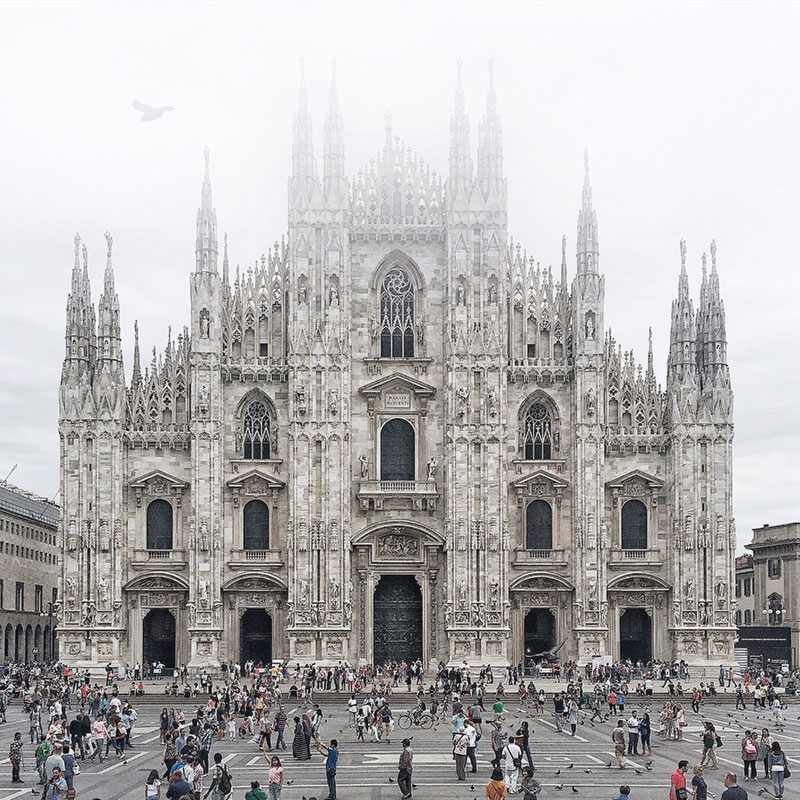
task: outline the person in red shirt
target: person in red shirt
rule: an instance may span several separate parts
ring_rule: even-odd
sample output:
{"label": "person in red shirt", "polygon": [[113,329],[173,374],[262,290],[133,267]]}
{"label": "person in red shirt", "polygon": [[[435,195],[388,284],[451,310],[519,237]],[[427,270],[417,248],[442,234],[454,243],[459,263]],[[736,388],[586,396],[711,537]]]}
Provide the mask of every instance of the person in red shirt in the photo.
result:
{"label": "person in red shirt", "polygon": [[678,762],[676,771],[671,775],[669,800],[687,800],[688,794],[687,795],[685,775],[688,769],[689,762],[685,759]]}

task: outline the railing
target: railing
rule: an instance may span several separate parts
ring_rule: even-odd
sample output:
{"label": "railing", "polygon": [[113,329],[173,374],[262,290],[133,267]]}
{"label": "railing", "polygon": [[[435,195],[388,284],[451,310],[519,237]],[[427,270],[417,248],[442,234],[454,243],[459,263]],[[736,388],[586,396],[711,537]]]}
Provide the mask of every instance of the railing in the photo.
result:
{"label": "railing", "polygon": [[361,491],[386,493],[406,494],[411,493],[432,493],[436,492],[436,481],[361,481]]}
{"label": "railing", "polygon": [[172,552],[172,550],[148,550],[147,555],[149,560],[169,560]]}
{"label": "railing", "polygon": [[250,561],[263,561],[267,559],[268,554],[268,550],[244,550],[245,560]]}
{"label": "railing", "polygon": [[623,559],[628,560],[644,560],[647,558],[648,550],[623,550]]}
{"label": "railing", "polygon": [[529,550],[530,557],[536,559],[552,559],[552,550],[547,549],[545,550]]}

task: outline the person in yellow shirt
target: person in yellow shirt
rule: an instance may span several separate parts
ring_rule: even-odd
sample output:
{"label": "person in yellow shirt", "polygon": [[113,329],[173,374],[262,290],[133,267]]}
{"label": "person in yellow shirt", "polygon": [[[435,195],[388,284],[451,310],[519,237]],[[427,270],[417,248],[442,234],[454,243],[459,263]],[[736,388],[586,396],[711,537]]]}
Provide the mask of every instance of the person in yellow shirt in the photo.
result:
{"label": "person in yellow shirt", "polygon": [[501,769],[497,768],[493,770],[490,781],[487,785],[485,793],[486,800],[501,800],[509,795],[503,778],[503,773]]}

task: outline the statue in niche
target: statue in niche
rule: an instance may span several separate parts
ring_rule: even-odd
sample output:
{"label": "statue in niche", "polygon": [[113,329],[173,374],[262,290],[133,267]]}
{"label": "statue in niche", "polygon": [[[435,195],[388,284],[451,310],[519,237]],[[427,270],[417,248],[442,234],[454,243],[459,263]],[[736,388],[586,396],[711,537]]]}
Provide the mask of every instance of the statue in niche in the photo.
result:
{"label": "statue in niche", "polygon": [[108,605],[109,599],[109,583],[107,575],[103,574],[100,578],[98,584],[98,597],[102,606],[104,607]]}
{"label": "statue in niche", "polygon": [[465,581],[461,580],[458,586],[458,599],[460,608],[465,609],[467,604],[467,586]]}
{"label": "statue in niche", "polygon": [[692,576],[689,576],[685,582],[685,595],[687,599],[687,604],[693,600],[694,592],[694,580]]}
{"label": "statue in niche", "polygon": [[305,282],[301,282],[298,292],[298,303],[302,305],[307,304],[307,288]]}
{"label": "statue in niche", "polygon": [[350,601],[345,601],[343,605],[343,622],[345,627],[350,627],[352,620],[352,605]]}
{"label": "statue in niche", "polygon": [[469,397],[469,389],[465,387],[460,387],[457,391],[457,395],[459,403],[459,414],[462,418],[466,412],[466,408]]}
{"label": "statue in niche", "polygon": [[377,339],[379,335],[379,327],[378,320],[374,317],[370,317],[369,320],[370,332],[370,336],[373,341]]}
{"label": "statue in niche", "polygon": [[201,578],[199,582],[199,589],[198,593],[201,606],[205,607],[208,602],[208,582],[205,578]]}
{"label": "statue in niche", "polygon": [[681,609],[680,602],[676,600],[673,603],[673,614],[674,624],[678,627],[681,623]]}
{"label": "statue in niche", "polygon": [[74,607],[77,593],[77,584],[76,579],[72,576],[68,576],[66,579],[66,591],[67,603],[69,607]]}
{"label": "statue in niche", "polygon": [[490,582],[490,605],[493,610],[497,608],[499,600],[499,582],[497,578],[493,578]]}
{"label": "statue in niche", "polygon": [[294,605],[290,600],[286,604],[286,624],[288,628],[294,627],[295,623],[295,616]]}
{"label": "statue in niche", "polygon": [[369,468],[369,461],[368,457],[364,453],[359,457],[360,469],[360,475],[362,479],[368,478]]}
{"label": "statue in niche", "polygon": [[587,416],[592,417],[595,415],[596,409],[596,398],[593,386],[589,388],[586,395],[586,412]]}
{"label": "statue in niche", "polygon": [[339,392],[335,389],[331,389],[329,397],[329,412],[333,415],[338,414],[339,410]]}
{"label": "statue in niche", "polygon": [[438,466],[437,461],[435,457],[431,457],[428,462],[427,467],[427,477],[429,481],[435,480],[437,472]]}
{"label": "statue in niche", "polygon": [[497,414],[497,408],[498,404],[497,391],[495,387],[490,387],[488,391],[487,398],[487,403],[490,417],[495,417]]}
{"label": "statue in niche", "polygon": [[595,336],[595,326],[594,315],[591,311],[587,312],[585,320],[585,332],[587,340],[593,340]]}
{"label": "statue in niche", "polygon": [[200,313],[199,324],[200,322],[200,336],[203,340],[209,338],[210,332],[210,315],[208,309],[203,308]]}
{"label": "statue in niche", "polygon": [[329,295],[329,306],[339,306],[339,291],[338,286],[335,282],[331,284]]}
{"label": "statue in niche", "polygon": [[425,328],[422,323],[418,323],[416,326],[417,341],[420,346],[424,346],[425,336]]}
{"label": "statue in niche", "polygon": [[299,386],[295,393],[295,399],[297,404],[298,414],[305,415],[307,411],[307,407],[306,394],[305,387]]}
{"label": "statue in niche", "polygon": [[199,543],[201,552],[207,552],[209,549],[209,538],[208,527],[207,523],[203,521],[200,527],[200,539]]}
{"label": "statue in niche", "polygon": [[100,551],[107,552],[110,548],[110,540],[109,523],[107,519],[102,519],[100,523],[99,538]]}
{"label": "statue in niche", "polygon": [[459,282],[456,289],[456,305],[465,305],[465,292],[463,284]]}
{"label": "statue in niche", "polygon": [[603,548],[607,547],[608,531],[607,525],[603,520],[600,527],[601,535],[601,547]]}
{"label": "statue in niche", "polygon": [[301,578],[299,582],[299,603],[302,608],[307,607],[309,598],[309,583],[307,579]]}
{"label": "statue in niche", "polygon": [[332,577],[329,582],[329,590],[331,601],[334,605],[338,605],[339,600],[340,596],[340,587],[338,582],[335,577]]}
{"label": "statue in niche", "polygon": [[608,624],[608,605],[606,601],[602,601],[600,609],[600,627],[606,628]]}
{"label": "statue in niche", "polygon": [[496,288],[493,283],[490,283],[488,289],[488,303],[493,305],[496,301]]}
{"label": "statue in niche", "polygon": [[594,599],[597,589],[597,580],[595,576],[589,576],[587,584],[587,593],[591,603]]}
{"label": "statue in niche", "polygon": [[77,523],[74,516],[70,518],[68,526],[67,544],[68,550],[73,551],[77,549],[79,545],[79,539],[77,531]]}
{"label": "statue in niche", "polygon": [[719,580],[716,585],[716,593],[720,606],[722,606],[727,597],[727,585],[723,580]]}
{"label": "statue in niche", "polygon": [[209,409],[209,388],[207,384],[201,384],[199,388],[199,400],[198,404],[200,413],[204,415],[208,413]]}

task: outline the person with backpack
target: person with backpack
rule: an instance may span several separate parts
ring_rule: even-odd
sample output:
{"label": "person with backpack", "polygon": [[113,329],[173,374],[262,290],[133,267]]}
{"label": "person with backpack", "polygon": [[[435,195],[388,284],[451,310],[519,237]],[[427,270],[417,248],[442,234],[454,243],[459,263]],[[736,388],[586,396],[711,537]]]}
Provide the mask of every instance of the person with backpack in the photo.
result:
{"label": "person with backpack", "polygon": [[742,740],[741,750],[741,754],[744,770],[744,780],[748,780],[751,776],[754,781],[757,777],[756,770],[756,764],[758,749],[758,733],[747,730]]}
{"label": "person with backpack", "polygon": [[232,792],[232,781],[226,767],[222,762],[222,754],[218,752],[214,754],[214,767],[212,771],[212,780],[209,788],[203,798],[204,800],[211,794],[213,800],[228,800]]}
{"label": "person with backpack", "polygon": [[516,793],[522,764],[522,749],[516,744],[513,736],[509,736],[508,741],[503,750],[503,755],[504,781],[508,792],[512,794]]}

